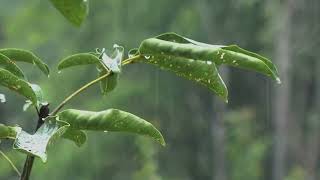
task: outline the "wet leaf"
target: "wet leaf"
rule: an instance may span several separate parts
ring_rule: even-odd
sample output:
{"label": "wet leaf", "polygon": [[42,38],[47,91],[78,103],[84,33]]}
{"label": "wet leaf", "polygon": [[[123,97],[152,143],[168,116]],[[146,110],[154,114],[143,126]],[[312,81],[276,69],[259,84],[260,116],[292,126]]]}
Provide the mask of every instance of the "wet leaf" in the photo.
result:
{"label": "wet leaf", "polygon": [[140,46],[139,51],[142,55],[148,56],[153,55],[163,55],[181,57],[197,60],[206,61],[211,61],[218,65],[224,64],[231,65],[237,67],[251,70],[256,71],[271,77],[276,80],[279,81],[278,73],[276,68],[271,61],[264,57],[246,50],[242,49],[235,45],[228,46],[216,45],[212,45],[199,42],[183,37],[174,33],[167,33],[158,36],[154,38],[147,39],[142,42]]}
{"label": "wet leaf", "polygon": [[80,147],[86,142],[87,138],[87,136],[85,132],[80,130],[68,129],[63,135],[62,137],[69,140],[73,141],[78,147]]}
{"label": "wet leaf", "polygon": [[55,7],[68,21],[77,26],[80,26],[88,15],[89,7],[88,0],[50,0]]}
{"label": "wet leaf", "polygon": [[144,58],[140,58],[138,62],[142,62],[154,65],[164,70],[167,70],[173,72],[177,75],[201,84],[202,85],[208,88],[219,96],[225,101],[227,101],[228,95],[228,91],[226,86],[219,74],[215,64],[210,61],[200,61],[178,57],[170,56],[157,55]]}
{"label": "wet leaf", "polygon": [[98,57],[92,54],[88,53],[80,53],[78,54],[72,55],[65,58],[60,61],[58,65],[58,70],[60,71],[66,68],[72,67],[75,66],[83,65],[98,64],[100,63],[100,61]]}
{"label": "wet leaf", "polygon": [[0,54],[0,67],[9,71],[13,74],[20,78],[24,79],[25,77],[21,69],[12,61],[6,56],[2,54]]}
{"label": "wet leaf", "polygon": [[48,161],[47,160],[47,154],[46,152],[49,144],[61,137],[70,125],[68,123],[61,121],[57,120],[56,117],[48,117],[43,121],[45,121],[43,125],[37,130],[35,134],[32,135],[24,131],[19,132],[14,143],[14,149],[24,153],[33,155],[40,158],[44,162]]}
{"label": "wet leaf", "polygon": [[0,67],[0,85],[8,88],[16,92],[30,100],[34,105],[36,105],[38,101],[37,100],[37,96],[29,83],[22,79],[20,79],[16,76],[10,72],[4,69],[1,69]]}
{"label": "wet leaf", "polygon": [[44,74],[48,76],[49,74],[49,69],[47,65],[38,57],[33,53],[29,51],[20,49],[12,48],[8,48],[4,49],[0,49],[0,54],[2,54],[8,57],[10,60],[15,61],[27,62],[28,63],[35,64]]}
{"label": "wet leaf", "polygon": [[158,141],[160,144],[165,145],[165,142],[160,132],[150,123],[130,113],[115,109],[109,109],[105,111],[95,112],[89,111],[85,111],[73,109],[68,109],[57,114],[60,120],[68,122],[70,125],[70,129],[81,130],[105,131],[114,132],[128,132],[151,137]]}

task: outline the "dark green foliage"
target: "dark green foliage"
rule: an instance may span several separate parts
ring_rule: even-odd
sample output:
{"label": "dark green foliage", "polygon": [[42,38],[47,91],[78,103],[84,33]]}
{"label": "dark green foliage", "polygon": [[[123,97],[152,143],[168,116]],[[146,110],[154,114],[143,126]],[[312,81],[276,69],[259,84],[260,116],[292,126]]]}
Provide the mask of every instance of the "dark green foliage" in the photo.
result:
{"label": "dark green foliage", "polygon": [[77,110],[73,109],[63,111],[58,114],[59,120],[61,120],[69,123],[71,129],[82,130],[102,131],[129,132],[148,136],[153,138],[159,142],[160,144],[165,145],[165,142],[160,132],[150,123],[130,113],[115,109],[109,109],[105,111],[97,112]]}
{"label": "dark green foliage", "polygon": [[8,57],[10,60],[15,61],[20,61],[33,64],[37,66],[44,74],[48,76],[49,74],[49,69],[47,65],[38,57],[33,53],[29,51],[20,49],[12,48],[8,48],[4,49],[0,49],[0,54],[2,54]]}
{"label": "dark green foliage", "polygon": [[60,12],[68,21],[77,26],[80,26],[83,22],[87,16],[88,14],[89,9],[89,5],[88,0],[50,0],[57,10],[61,11]]}

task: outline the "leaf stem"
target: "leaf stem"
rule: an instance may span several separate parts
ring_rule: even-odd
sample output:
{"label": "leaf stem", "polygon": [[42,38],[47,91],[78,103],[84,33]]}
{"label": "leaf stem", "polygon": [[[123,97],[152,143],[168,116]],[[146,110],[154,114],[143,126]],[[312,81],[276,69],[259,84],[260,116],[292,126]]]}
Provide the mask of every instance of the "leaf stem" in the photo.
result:
{"label": "leaf stem", "polygon": [[[53,116],[57,114],[63,107],[66,104],[74,97],[91,86],[107,77],[111,74],[110,70],[109,72],[102,76],[86,84],[74,92],[61,102],[50,114],[50,116]],[[127,65],[134,62],[136,60],[142,57],[140,56],[142,55],[138,55],[129,58],[122,61],[122,66]]]}
{"label": "leaf stem", "polygon": [[96,83],[102,80],[111,74],[110,70],[109,72],[102,76],[86,84],[74,92],[70,95],[57,106],[52,112],[51,114],[50,112],[50,116],[52,116],[56,115],[57,112],[67,103],[74,97],[79,94],[83,91],[85,90]]}
{"label": "leaf stem", "polygon": [[[109,72],[102,76],[92,81],[91,81],[80,88],[74,92],[60,103],[50,114],[50,116],[53,116],[57,114],[63,107],[65,105],[73,98],[79,94],[83,91],[85,90],[96,83],[97,83],[107,77],[111,74],[111,71],[109,71]],[[136,60],[142,57],[140,56],[142,55],[138,55],[129,58],[122,61],[121,65],[124,66],[134,62]]]}
{"label": "leaf stem", "polygon": [[18,175],[20,178],[21,174],[20,171],[19,171],[12,161],[11,161],[9,157],[7,156],[6,155],[3,151],[0,150],[0,154],[6,159],[14,170]]}

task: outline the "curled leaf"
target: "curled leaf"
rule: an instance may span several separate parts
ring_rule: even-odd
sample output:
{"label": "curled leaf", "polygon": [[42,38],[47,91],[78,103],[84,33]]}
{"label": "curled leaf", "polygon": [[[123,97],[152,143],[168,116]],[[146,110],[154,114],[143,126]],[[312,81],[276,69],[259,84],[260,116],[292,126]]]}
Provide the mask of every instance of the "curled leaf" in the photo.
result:
{"label": "curled leaf", "polygon": [[57,114],[60,120],[70,123],[70,129],[81,130],[105,131],[116,132],[128,132],[151,137],[158,141],[160,144],[165,145],[165,142],[160,132],[150,123],[130,113],[115,109],[109,109],[105,111],[95,112],[89,111],[85,111],[73,109],[69,109],[61,112]]}
{"label": "curled leaf", "polygon": [[46,153],[48,145],[61,136],[62,136],[67,129],[70,125],[68,123],[61,121],[57,120],[56,117],[48,117],[43,121],[45,121],[43,125],[37,130],[35,134],[32,135],[24,131],[19,132],[14,143],[14,149],[27,154],[31,154],[37,157],[41,158],[41,160],[45,163],[47,160],[47,153]]}

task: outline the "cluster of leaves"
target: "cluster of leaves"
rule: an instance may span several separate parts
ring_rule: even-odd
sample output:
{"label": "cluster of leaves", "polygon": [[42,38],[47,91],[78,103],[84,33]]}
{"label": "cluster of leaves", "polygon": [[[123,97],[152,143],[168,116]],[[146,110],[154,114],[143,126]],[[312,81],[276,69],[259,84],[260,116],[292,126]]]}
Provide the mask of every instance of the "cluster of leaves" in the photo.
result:
{"label": "cluster of leaves", "polygon": [[[128,58],[124,60],[124,48],[115,44],[113,49],[110,53],[103,49],[97,49],[93,52],[75,54],[62,59],[58,65],[58,70],[60,71],[73,67],[83,65],[95,65],[98,75],[96,79],[84,86],[67,98],[69,100],[79,93],[99,81],[102,94],[107,94],[116,88],[117,82],[122,71],[122,66],[134,63],[145,63],[154,65],[162,69],[170,71],[178,75],[203,85],[226,101],[228,100],[228,92],[225,84],[219,74],[218,69],[220,65],[227,65],[256,71],[271,77],[279,82],[278,72],[271,61],[257,54],[242,49],[235,45],[227,46],[205,44],[181,36],[174,33],[167,33],[142,41],[139,48],[130,50],[128,54]],[[67,101],[64,101],[61,106],[58,106],[47,118],[43,119],[43,124],[34,134],[30,134],[24,131],[19,127],[15,127],[0,125],[0,139],[4,138],[15,139],[14,148],[24,153],[30,154],[41,158],[44,163],[47,159],[46,151],[48,145],[51,144],[61,137],[74,141],[80,147],[87,139],[84,130],[99,131],[105,131],[128,132],[148,136],[153,138],[161,144],[165,145],[164,139],[160,132],[151,124],[147,121],[137,116],[130,113],[115,109],[110,109],[103,111],[95,112],[72,109],[59,111]],[[22,61],[34,64],[46,75],[49,75],[49,67],[35,55],[28,51],[17,49],[2,49],[0,52],[0,84],[18,93],[23,96],[31,103],[28,103],[38,110],[45,101],[42,95],[41,88],[37,85],[30,83],[22,71],[15,63],[15,61]]]}

